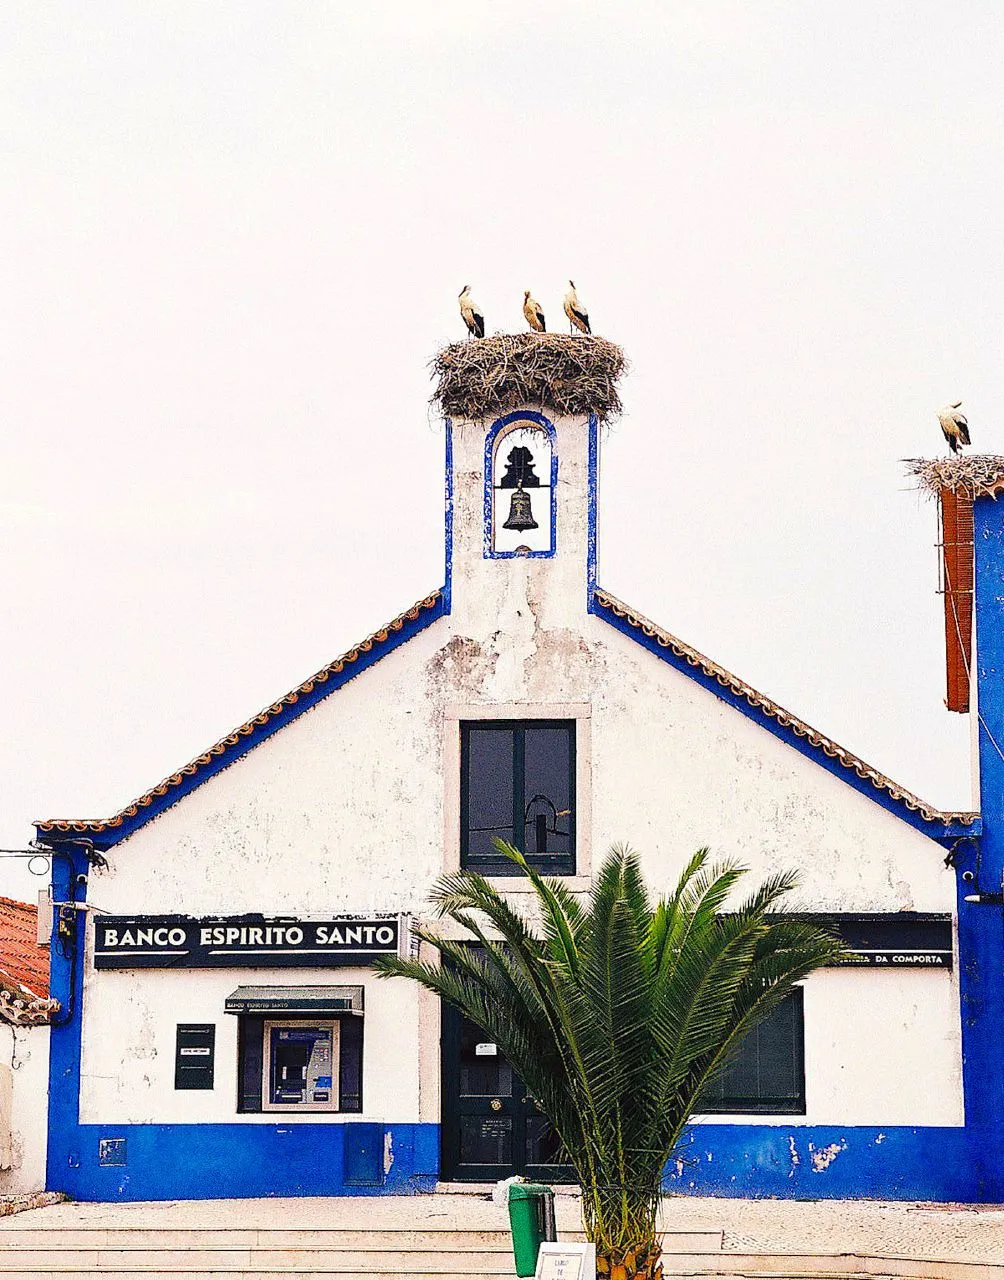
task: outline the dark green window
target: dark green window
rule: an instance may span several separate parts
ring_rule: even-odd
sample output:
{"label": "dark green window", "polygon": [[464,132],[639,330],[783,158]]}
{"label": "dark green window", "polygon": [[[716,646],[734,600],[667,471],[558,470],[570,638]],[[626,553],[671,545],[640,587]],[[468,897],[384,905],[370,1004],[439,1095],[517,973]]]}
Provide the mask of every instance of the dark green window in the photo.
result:
{"label": "dark green window", "polygon": [[497,836],[524,852],[534,868],[556,875],[575,874],[575,721],[502,721],[461,722],[461,866],[488,875],[518,875],[520,870],[496,851],[494,840]]}
{"label": "dark green window", "polygon": [[776,1010],[746,1036],[740,1047],[738,1056],[714,1084],[700,1107],[701,1113],[778,1114],[805,1114],[803,990],[796,988]]}

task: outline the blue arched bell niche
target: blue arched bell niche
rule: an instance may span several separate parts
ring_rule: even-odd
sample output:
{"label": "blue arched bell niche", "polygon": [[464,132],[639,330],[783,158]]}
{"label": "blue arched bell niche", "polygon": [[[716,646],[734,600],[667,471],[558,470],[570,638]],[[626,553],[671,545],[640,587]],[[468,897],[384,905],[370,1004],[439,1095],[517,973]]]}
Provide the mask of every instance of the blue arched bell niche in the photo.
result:
{"label": "blue arched bell niche", "polygon": [[522,409],[497,419],[487,434],[485,446],[484,531],[484,554],[486,558],[546,558],[554,555],[556,543],[556,494],[558,462],[555,427],[544,415]]}

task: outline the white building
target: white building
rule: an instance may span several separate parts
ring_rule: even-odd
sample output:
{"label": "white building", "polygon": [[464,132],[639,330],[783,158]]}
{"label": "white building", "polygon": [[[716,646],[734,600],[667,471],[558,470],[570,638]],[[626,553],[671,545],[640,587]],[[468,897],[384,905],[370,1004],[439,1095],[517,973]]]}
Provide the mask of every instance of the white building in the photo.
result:
{"label": "white building", "polygon": [[[491,848],[493,834],[515,841],[583,894],[600,855],[616,839],[640,849],[650,884],[667,889],[697,846],[742,860],[756,877],[794,865],[801,874],[800,908],[826,916],[854,949],[858,964],[817,972],[759,1034],[721,1089],[718,1113],[699,1119],[669,1185],[706,1193],[944,1199],[1001,1198],[1000,1143],[986,1150],[988,1085],[975,1082],[992,1057],[988,1017],[962,1030],[955,874],[944,865],[948,848],[961,869],[978,845],[980,815],[937,811],[597,586],[596,538],[601,432],[593,414],[556,414],[542,385],[534,404],[483,421],[446,422],[446,583],[110,819],[39,823],[39,839],[70,857],[54,859],[54,891],[68,929],[78,921],[73,962],[54,952],[52,983],[64,1015],[52,1038],[48,1186],[86,1200],[424,1191],[440,1180],[489,1180],[517,1171],[559,1178],[546,1124],[491,1044],[407,981],[376,981],[367,961],[378,951],[409,946],[409,918],[422,917],[436,876],[467,865],[488,872],[520,903],[527,886]],[[994,973],[993,928],[973,926],[974,972]],[[89,891],[108,917],[78,909]]]}

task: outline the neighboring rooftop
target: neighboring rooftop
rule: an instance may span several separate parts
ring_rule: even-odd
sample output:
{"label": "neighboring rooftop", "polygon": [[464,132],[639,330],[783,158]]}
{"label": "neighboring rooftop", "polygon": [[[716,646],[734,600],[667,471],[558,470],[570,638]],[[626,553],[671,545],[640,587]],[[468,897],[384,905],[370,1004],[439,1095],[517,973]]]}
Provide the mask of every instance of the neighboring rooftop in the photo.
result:
{"label": "neighboring rooftop", "polygon": [[37,906],[0,896],[0,1018],[13,1023],[46,1022],[51,1011],[59,1006],[48,998],[49,984],[49,948],[37,943]]}
{"label": "neighboring rooftop", "polygon": [[621,347],[599,336],[525,333],[464,340],[442,347],[430,364],[437,383],[431,401],[445,416],[481,421],[527,406],[549,410],[559,415],[594,415],[603,423],[617,418],[623,409],[616,384],[628,366]]}

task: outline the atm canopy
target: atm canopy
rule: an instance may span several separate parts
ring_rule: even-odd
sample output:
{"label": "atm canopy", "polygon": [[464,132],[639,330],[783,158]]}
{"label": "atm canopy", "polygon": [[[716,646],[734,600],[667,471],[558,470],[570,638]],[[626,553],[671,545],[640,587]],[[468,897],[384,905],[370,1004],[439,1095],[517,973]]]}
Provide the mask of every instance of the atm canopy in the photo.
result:
{"label": "atm canopy", "polygon": [[362,986],[243,986],[238,988],[225,999],[225,1012],[235,1014],[341,1014],[348,1013],[362,1017],[364,1005],[364,990]]}

